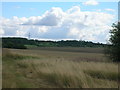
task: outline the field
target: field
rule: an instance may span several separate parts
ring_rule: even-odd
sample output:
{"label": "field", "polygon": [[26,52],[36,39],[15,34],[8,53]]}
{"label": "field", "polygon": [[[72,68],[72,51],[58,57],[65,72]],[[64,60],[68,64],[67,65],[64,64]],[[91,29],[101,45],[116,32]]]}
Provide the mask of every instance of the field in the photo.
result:
{"label": "field", "polygon": [[116,63],[111,62],[107,59],[103,53],[103,49],[101,48],[62,48],[54,47],[48,48],[43,47],[45,48],[33,48],[25,50],[15,49],[8,49],[4,48],[3,51],[2,63],[3,67],[2,68],[3,72],[2,83],[3,88],[118,88],[118,64]]}

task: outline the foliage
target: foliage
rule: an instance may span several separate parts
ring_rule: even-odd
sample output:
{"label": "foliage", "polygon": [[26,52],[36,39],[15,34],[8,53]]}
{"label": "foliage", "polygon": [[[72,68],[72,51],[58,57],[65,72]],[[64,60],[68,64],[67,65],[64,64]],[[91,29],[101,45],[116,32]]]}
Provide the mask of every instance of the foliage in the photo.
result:
{"label": "foliage", "polygon": [[111,45],[108,46],[107,51],[108,56],[113,60],[111,61],[116,61],[114,62],[119,61],[120,61],[120,22],[116,23],[118,24],[113,24],[112,27],[113,27],[110,31],[111,37],[110,35],[110,40],[109,40],[111,44]]}
{"label": "foliage", "polygon": [[69,40],[63,41],[65,40],[57,41],[48,41],[34,40],[33,39],[29,40],[25,38],[19,38],[13,37],[9,38],[11,37],[5,37],[7,38],[3,37],[2,40],[2,44],[3,48],[11,48],[22,49],[26,49],[27,47],[25,46],[30,46],[45,47],[104,47],[105,45],[106,44],[99,43],[95,43],[88,41],[84,41],[78,40],[80,41],[74,40]]}
{"label": "foliage", "polygon": [[2,38],[2,47],[5,48],[9,48],[22,49],[26,49],[27,47],[22,43],[27,42],[27,39],[21,38]]}

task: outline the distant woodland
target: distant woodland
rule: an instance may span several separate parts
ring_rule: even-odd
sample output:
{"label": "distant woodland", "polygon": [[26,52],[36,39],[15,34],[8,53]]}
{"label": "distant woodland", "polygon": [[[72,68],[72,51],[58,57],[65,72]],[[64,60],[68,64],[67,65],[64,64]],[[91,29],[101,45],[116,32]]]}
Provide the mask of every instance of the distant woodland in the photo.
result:
{"label": "distant woodland", "polygon": [[98,43],[94,43],[89,41],[84,41],[78,40],[80,41],[74,40],[68,40],[54,41],[50,41],[36,40],[30,39],[29,41],[27,38],[13,37],[3,37],[2,40],[2,47],[4,48],[8,48],[23,49],[27,49],[29,45],[30,46],[31,46],[35,47],[33,46],[38,47],[103,47],[107,44]]}

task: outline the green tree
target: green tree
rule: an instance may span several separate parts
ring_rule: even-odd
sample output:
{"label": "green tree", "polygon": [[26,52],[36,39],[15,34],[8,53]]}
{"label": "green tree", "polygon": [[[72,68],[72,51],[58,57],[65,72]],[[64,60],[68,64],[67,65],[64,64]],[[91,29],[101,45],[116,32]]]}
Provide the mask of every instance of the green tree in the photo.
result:
{"label": "green tree", "polygon": [[111,59],[112,61],[116,62],[120,62],[120,22],[116,23],[115,25],[115,22],[112,26],[112,29],[110,31],[110,35],[111,33],[110,37],[109,42],[110,40],[111,45],[109,45],[107,53]]}

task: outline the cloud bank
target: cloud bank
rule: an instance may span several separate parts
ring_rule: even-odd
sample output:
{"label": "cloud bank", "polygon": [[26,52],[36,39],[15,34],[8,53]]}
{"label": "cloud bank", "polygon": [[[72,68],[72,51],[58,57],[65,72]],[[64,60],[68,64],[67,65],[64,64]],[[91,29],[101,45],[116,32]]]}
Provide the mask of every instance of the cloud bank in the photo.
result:
{"label": "cloud bank", "polygon": [[39,16],[34,16],[27,18],[25,17],[19,18],[16,16],[10,19],[4,18],[2,16],[0,23],[2,26],[2,28],[0,30],[0,35],[5,36],[15,36],[24,37],[28,37],[28,33],[31,33],[31,38],[44,39],[52,39],[54,40],[69,39],[86,40],[96,42],[106,42],[106,41],[108,37],[108,33],[111,28],[110,26],[112,21],[114,17],[113,15],[107,13],[97,12],[81,11],[80,7],[78,6],[73,6],[73,7],[64,12],[61,8],[57,7],[54,7],[44,13],[43,15]]}

